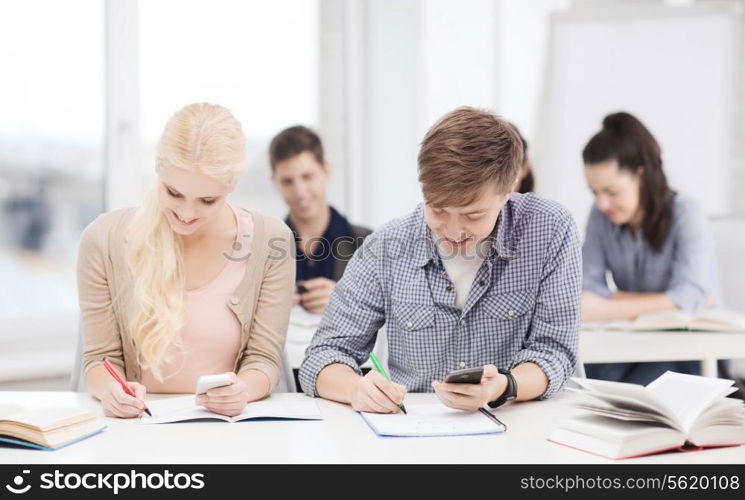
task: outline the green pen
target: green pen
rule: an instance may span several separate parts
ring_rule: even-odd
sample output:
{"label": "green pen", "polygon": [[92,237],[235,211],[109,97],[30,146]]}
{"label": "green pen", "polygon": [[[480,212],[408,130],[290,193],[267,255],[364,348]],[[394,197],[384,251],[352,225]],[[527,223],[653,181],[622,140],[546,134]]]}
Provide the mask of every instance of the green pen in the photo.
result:
{"label": "green pen", "polygon": [[[389,376],[383,367],[374,353],[370,353],[370,360],[374,366],[375,370],[385,377],[388,381],[392,381]],[[408,414],[404,405],[403,402],[397,405],[402,410],[404,414]]]}

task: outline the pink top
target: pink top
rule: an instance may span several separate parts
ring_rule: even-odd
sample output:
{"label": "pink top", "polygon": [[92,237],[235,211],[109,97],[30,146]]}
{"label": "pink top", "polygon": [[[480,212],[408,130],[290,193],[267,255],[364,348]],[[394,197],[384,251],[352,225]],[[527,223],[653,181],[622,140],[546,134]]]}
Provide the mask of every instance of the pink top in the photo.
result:
{"label": "pink top", "polygon": [[158,381],[149,369],[143,369],[141,381],[149,393],[195,393],[196,383],[199,376],[233,371],[241,347],[241,325],[239,320],[227,305],[245,274],[247,257],[253,232],[253,220],[251,214],[244,210],[238,211],[231,206],[238,224],[236,241],[233,246],[233,252],[222,270],[212,281],[197,289],[184,291],[185,324],[180,333],[183,349],[172,347],[173,360],[162,368],[163,382]]}

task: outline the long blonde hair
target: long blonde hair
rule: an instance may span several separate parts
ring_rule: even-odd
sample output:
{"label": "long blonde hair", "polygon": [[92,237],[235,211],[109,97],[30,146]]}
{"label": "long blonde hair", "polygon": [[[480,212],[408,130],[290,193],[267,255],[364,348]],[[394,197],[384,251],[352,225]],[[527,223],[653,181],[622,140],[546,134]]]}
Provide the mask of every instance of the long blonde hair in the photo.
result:
{"label": "long blonde hair", "polygon": [[[128,228],[127,259],[133,279],[133,314],[129,328],[135,343],[138,360],[142,367],[150,370],[158,380],[162,380],[161,366],[172,360],[171,346],[182,347],[179,331],[184,324],[183,303],[183,292],[185,285],[181,240],[171,228],[158,203],[158,185],[147,194],[143,203],[136,211]],[[205,103],[194,103],[186,106],[175,113],[166,124],[157,151],[157,168],[174,167],[205,174],[233,187],[244,170],[246,156],[245,149],[246,140],[240,122],[226,109],[217,105]]]}

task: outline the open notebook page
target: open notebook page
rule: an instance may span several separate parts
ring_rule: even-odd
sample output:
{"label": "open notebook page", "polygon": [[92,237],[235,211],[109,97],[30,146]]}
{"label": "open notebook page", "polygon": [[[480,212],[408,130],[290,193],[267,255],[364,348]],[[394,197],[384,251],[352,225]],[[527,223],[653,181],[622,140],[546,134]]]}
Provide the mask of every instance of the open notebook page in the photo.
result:
{"label": "open notebook page", "polygon": [[234,421],[251,418],[282,418],[289,419],[322,420],[321,414],[315,400],[310,397],[297,397],[297,394],[291,393],[276,393],[267,398],[260,401],[249,403],[241,414],[233,418]]}
{"label": "open notebook page", "polygon": [[140,421],[141,424],[151,424],[166,423],[207,418],[213,418],[228,421],[230,421],[230,417],[216,414],[195,403],[196,398],[193,394],[146,402],[148,408],[152,414],[152,418],[143,412]]}
{"label": "open notebook page", "polygon": [[299,398],[294,394],[277,393],[263,400],[249,403],[245,408],[242,413],[232,418],[214,413],[201,406],[196,405],[194,395],[183,396],[147,402],[148,407],[153,415],[152,418],[144,414],[139,421],[143,424],[165,423],[198,419],[217,419],[231,422],[255,418],[277,418],[318,420],[322,418],[315,401],[311,398]]}
{"label": "open notebook page", "polygon": [[376,433],[383,436],[446,436],[497,433],[505,431],[505,427],[496,423],[481,412],[468,412],[452,409],[440,404],[412,404],[406,403],[407,414],[400,413],[394,414],[380,414],[361,412],[362,416]]}

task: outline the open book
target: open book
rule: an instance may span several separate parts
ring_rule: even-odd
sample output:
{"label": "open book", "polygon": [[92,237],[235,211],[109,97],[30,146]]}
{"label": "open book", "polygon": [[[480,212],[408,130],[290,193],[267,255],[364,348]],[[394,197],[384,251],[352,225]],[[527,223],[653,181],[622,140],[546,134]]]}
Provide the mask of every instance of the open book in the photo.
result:
{"label": "open book", "polygon": [[575,405],[581,412],[561,422],[548,440],[612,459],[647,455],[675,449],[685,450],[745,444],[745,405],[742,400],[725,397],[736,390],[732,381],[677,373],[668,371],[645,387],[640,385],[597,380],[572,378],[581,388],[566,388],[578,394]]}
{"label": "open book", "polygon": [[63,447],[98,433],[105,429],[106,425],[93,412],[73,407],[48,407],[28,408],[13,404],[0,404],[0,441],[32,448],[52,450]]}
{"label": "open book", "polygon": [[253,419],[283,419],[306,420],[321,420],[322,418],[315,401],[308,397],[297,398],[297,394],[287,393],[276,393],[263,400],[251,402],[247,405],[241,414],[231,417],[215,413],[195,404],[195,395],[190,395],[146,402],[153,417],[143,414],[140,419],[141,424],[157,424],[207,419],[222,420],[228,422],[234,422]]}
{"label": "open book", "polygon": [[615,321],[603,323],[584,324],[583,327],[589,329],[598,328],[641,331],[672,330],[710,331],[718,332],[745,331],[745,315],[732,311],[721,309],[708,309],[695,314],[685,312],[680,310],[659,312],[641,315],[634,321]]}
{"label": "open book", "polygon": [[363,412],[359,413],[377,435],[382,436],[412,437],[435,436],[448,436],[501,433],[507,429],[494,415],[479,412],[467,412],[449,408],[441,404],[414,404],[406,403],[406,409],[408,413],[382,414]]}

